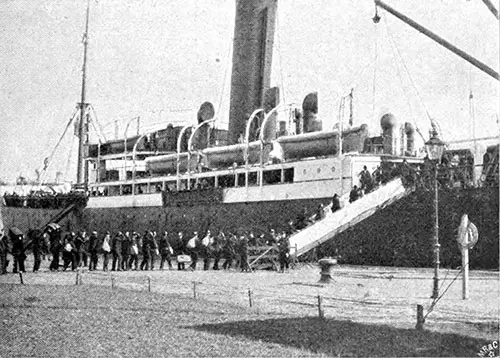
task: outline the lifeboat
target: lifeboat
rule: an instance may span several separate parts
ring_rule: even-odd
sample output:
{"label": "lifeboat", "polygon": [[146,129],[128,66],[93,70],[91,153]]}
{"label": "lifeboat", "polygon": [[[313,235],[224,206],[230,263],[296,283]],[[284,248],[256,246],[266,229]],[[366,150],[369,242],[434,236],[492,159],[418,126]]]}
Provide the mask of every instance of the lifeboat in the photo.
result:
{"label": "lifeboat", "polygon": [[[221,168],[226,168],[231,166],[235,163],[239,166],[245,164],[245,153],[247,149],[247,144],[236,144],[227,146],[207,148],[202,151],[203,158],[205,166],[212,169]],[[254,164],[260,162],[260,141],[254,141],[249,143],[248,148],[248,158],[249,164]],[[267,155],[270,150],[270,145],[264,145],[264,161],[267,161]]]}
{"label": "lifeboat", "polygon": [[[187,170],[188,166],[188,152],[181,152],[178,157],[177,153],[170,154],[150,157],[145,158],[146,167],[146,171],[157,174],[177,174],[177,161],[179,157],[179,172],[184,174]],[[190,168],[193,172],[196,168],[196,162],[195,158],[192,158]]]}

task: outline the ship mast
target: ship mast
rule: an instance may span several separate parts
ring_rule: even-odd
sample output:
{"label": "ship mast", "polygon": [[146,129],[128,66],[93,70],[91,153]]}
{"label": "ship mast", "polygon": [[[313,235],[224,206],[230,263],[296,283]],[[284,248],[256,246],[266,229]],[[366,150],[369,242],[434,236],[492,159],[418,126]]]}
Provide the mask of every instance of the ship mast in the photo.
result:
{"label": "ship mast", "polygon": [[80,119],[78,127],[78,136],[79,140],[78,153],[77,176],[77,184],[81,187],[86,188],[88,176],[88,165],[85,159],[85,148],[88,143],[88,119],[86,113],[88,104],[86,102],[86,69],[87,61],[88,39],[89,14],[90,6],[90,0],[87,0],[87,6],[86,15],[85,32],[83,36],[84,54],[83,58],[82,75],[81,100],[79,104],[80,114]]}

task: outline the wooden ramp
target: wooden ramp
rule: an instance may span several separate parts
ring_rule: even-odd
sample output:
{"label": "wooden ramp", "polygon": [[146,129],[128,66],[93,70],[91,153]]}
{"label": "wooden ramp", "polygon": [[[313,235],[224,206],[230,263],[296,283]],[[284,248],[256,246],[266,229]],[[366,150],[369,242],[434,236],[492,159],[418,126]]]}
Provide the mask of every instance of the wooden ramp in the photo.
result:
{"label": "wooden ramp", "polygon": [[398,178],[382,186],[352,203],[348,204],[343,208],[333,214],[329,209],[325,218],[317,222],[294,234],[290,238],[290,254],[297,257],[302,255],[321,244],[331,239],[339,233],[355,225],[384,207],[400,199],[409,194],[411,190],[406,190],[400,178]]}

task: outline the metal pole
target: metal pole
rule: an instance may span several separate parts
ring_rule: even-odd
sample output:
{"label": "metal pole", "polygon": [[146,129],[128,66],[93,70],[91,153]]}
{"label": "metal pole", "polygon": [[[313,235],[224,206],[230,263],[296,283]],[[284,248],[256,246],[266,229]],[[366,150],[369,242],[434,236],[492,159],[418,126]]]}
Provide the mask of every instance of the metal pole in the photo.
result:
{"label": "metal pole", "polygon": [[434,268],[433,289],[432,298],[437,299],[439,295],[439,276],[440,256],[439,232],[438,209],[438,183],[437,178],[438,166],[437,161],[435,166],[434,181],[434,214],[435,218],[434,227],[434,249],[435,255]]}
{"label": "metal pole", "polygon": [[482,71],[486,73],[499,81],[499,74],[491,68],[468,54],[455,46],[446,40],[435,34],[421,25],[417,23],[408,17],[401,13],[379,0],[375,0],[375,4],[379,6],[399,19],[415,29],[433,40],[447,49],[459,56],[473,65]]}
{"label": "metal pole", "polygon": [[462,258],[463,278],[462,282],[463,284],[463,294],[462,296],[463,300],[469,299],[468,298],[468,291],[469,271],[469,251],[468,247],[464,247],[466,248],[462,248]]}

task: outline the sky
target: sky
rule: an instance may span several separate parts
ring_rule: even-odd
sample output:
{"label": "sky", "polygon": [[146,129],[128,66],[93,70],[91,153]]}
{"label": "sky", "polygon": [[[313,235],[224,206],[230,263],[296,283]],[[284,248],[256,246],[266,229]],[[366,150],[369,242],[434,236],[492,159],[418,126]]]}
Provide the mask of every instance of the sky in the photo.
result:
{"label": "sky", "polygon": [[[373,24],[374,6],[372,0],[281,0],[278,4],[277,26],[274,43],[272,85],[280,87],[283,102],[300,104],[308,92],[319,92],[319,111],[325,128],[331,128],[338,119],[339,100],[354,88],[354,125],[367,123],[373,136],[380,133],[378,122],[382,113],[391,112],[402,122],[414,122],[426,136],[430,123],[427,113],[441,124],[442,138],[447,141],[498,135],[498,82],[384,11],[378,10],[382,19],[378,25]],[[90,0],[90,9],[87,96],[107,139],[123,135],[126,125],[133,117],[141,116],[140,131],[163,126],[170,122],[194,122],[201,102],[210,101],[216,106],[219,127],[227,127],[230,89],[232,39],[234,30],[235,0]],[[21,174],[32,179],[60,138],[80,99],[83,46],[81,40],[84,31],[86,0],[1,0],[0,5],[0,179],[12,180]],[[480,0],[385,0],[392,6],[498,71],[499,65],[499,23]],[[58,170],[66,180],[75,180],[77,143],[71,127],[55,153],[47,174],[47,179],[53,179]],[[474,116],[470,116],[469,95],[472,90],[474,98]],[[132,124],[129,134],[137,129]]]}

